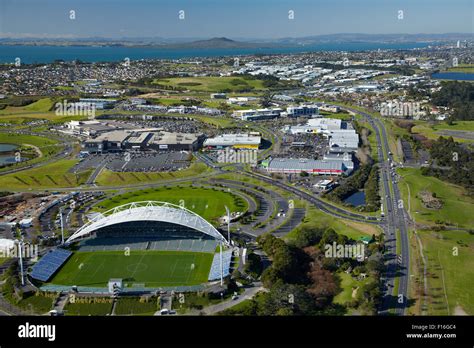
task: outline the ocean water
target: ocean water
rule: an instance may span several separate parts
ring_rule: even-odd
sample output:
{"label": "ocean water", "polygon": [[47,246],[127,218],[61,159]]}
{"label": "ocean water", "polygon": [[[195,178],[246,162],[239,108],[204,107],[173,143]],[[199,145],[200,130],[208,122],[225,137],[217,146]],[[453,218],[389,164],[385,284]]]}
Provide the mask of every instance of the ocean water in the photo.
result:
{"label": "ocean water", "polygon": [[231,49],[223,49],[219,48],[211,49],[177,49],[136,47],[132,48],[111,46],[105,47],[75,46],[22,46],[0,45],[0,63],[14,63],[16,58],[20,58],[22,63],[28,64],[35,63],[49,63],[55,60],[73,61],[77,59],[86,62],[115,61],[123,61],[126,57],[132,60],[147,59],[174,59],[198,57],[236,56],[254,54],[282,54],[325,51],[363,51],[381,49],[406,49],[427,47],[427,43],[362,43],[328,43],[313,45],[290,47]]}
{"label": "ocean water", "polygon": [[459,72],[443,72],[439,73],[431,74],[431,78],[435,79],[450,80],[472,81],[474,81],[474,74]]}

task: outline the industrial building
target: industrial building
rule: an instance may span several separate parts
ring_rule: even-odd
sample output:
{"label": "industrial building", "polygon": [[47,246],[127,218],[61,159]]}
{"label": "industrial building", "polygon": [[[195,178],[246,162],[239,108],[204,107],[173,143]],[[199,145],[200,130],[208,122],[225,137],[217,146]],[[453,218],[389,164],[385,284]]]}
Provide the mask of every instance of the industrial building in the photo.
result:
{"label": "industrial building", "polygon": [[251,133],[247,134],[224,134],[217,136],[213,138],[209,138],[204,141],[204,148],[212,150],[213,149],[223,149],[229,147],[236,149],[258,149],[261,144],[262,140],[260,134]]}

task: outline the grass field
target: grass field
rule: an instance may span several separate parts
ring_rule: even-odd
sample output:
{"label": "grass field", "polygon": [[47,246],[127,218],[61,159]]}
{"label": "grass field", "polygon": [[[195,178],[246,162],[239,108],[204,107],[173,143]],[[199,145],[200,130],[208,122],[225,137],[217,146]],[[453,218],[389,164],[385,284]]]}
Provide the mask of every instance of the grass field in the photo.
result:
{"label": "grass field", "polygon": [[[0,171],[7,171],[16,168],[22,167],[39,162],[43,161],[54,155],[60,151],[62,146],[58,142],[57,140],[44,137],[22,134],[8,133],[0,132],[0,143],[13,144],[17,145],[20,147],[16,150],[19,151],[23,158],[28,158],[28,161],[24,161],[8,166],[2,167]],[[35,147],[36,149],[31,148],[31,146]]]}
{"label": "grass field", "polygon": [[53,302],[53,298],[40,295],[37,296],[33,295],[19,301],[16,305],[25,310],[43,314],[49,312],[52,308]]}
{"label": "grass field", "polygon": [[15,189],[46,188],[73,187],[84,184],[91,172],[91,170],[89,170],[75,174],[69,172],[69,169],[77,163],[77,160],[59,160],[59,161],[39,167],[26,170],[17,173],[7,174],[0,177],[0,187]]}
{"label": "grass field", "polygon": [[[399,186],[405,205],[408,201],[408,183],[410,190],[410,203],[408,207],[410,209],[411,215],[415,218],[417,223],[432,225],[438,221],[470,228],[474,228],[474,216],[472,213],[474,210],[474,200],[464,194],[464,189],[458,186],[444,182],[436,178],[427,176],[422,176],[419,169],[405,168],[399,168],[398,172],[402,177]],[[436,194],[437,198],[441,199],[443,203],[442,208],[438,210],[430,209],[424,207],[421,201],[417,196],[423,189]]]}
{"label": "grass field", "polygon": [[[137,284],[143,284],[147,287],[196,285],[207,282],[211,264],[213,259],[213,254],[209,253],[165,251],[156,251],[132,251],[128,257],[122,252],[115,251],[93,252],[76,252],[60,270],[58,274],[51,280],[51,284],[62,285],[71,285],[97,287],[105,287],[110,278],[122,278],[126,285]],[[194,263],[194,269],[191,268]]]}
{"label": "grass field", "polygon": [[194,177],[209,171],[211,170],[203,163],[193,163],[190,167],[179,171],[171,172],[154,172],[150,173],[140,172],[124,172],[120,173],[111,171],[107,169],[102,170],[96,180],[97,185],[102,186],[115,186],[139,184],[149,182],[167,180],[171,180],[186,177]]}
{"label": "grass field", "polygon": [[104,316],[110,314],[112,307],[112,303],[67,303],[64,308],[65,314],[69,316],[73,315],[86,316]]}
{"label": "grass field", "polygon": [[309,226],[332,228],[339,234],[345,235],[350,238],[356,240],[361,237],[365,237],[380,234],[380,230],[373,225],[361,223],[340,219],[336,219],[332,216],[326,214],[314,207],[308,204],[307,207],[306,215],[301,224],[294,230],[289,233],[285,238],[290,239],[294,238],[295,236],[301,228]]}
{"label": "grass field", "polygon": [[[421,121],[417,121],[415,126],[412,128],[412,132],[420,134],[430,139],[437,139],[441,136],[447,137],[448,136],[452,136],[454,140],[458,142],[473,143],[474,139],[473,132],[474,134],[474,121],[455,121],[454,125],[449,125],[445,122],[431,125],[429,123]],[[445,133],[446,131],[451,133]]]}
{"label": "grass field", "polygon": [[24,107],[25,110],[41,112],[46,112],[50,110],[53,106],[54,102],[52,99],[48,98],[42,98],[44,99],[40,99],[37,101]]}
{"label": "grass field", "polygon": [[458,72],[469,73],[473,73],[474,75],[474,64],[460,64],[456,67],[451,67],[446,70],[449,72]]}
{"label": "grass field", "polygon": [[[419,238],[421,238],[428,267],[428,287],[429,291],[428,302],[428,315],[454,315],[460,309],[470,315],[474,315],[474,257],[474,236],[465,231],[442,231],[438,232],[428,231],[418,231]],[[453,248],[457,248],[457,256],[454,252]]]}
{"label": "grass field", "polygon": [[159,305],[159,301],[157,298],[153,298],[146,302],[140,302],[140,299],[136,297],[128,298],[122,297],[118,299],[118,301],[115,310],[115,315],[153,315],[156,311],[160,309]]}
{"label": "grass field", "polygon": [[[351,275],[344,272],[339,272],[341,273],[337,273],[341,280],[340,286],[342,290],[339,294],[334,297],[334,303],[341,304],[348,304],[353,300],[357,298],[358,292],[353,290],[360,287],[368,282],[370,278],[366,278],[360,281],[352,277]],[[353,291],[354,293],[354,299],[353,296]]]}
{"label": "grass field", "polygon": [[224,91],[233,92],[245,90],[264,90],[263,81],[259,80],[248,79],[240,77],[186,77],[184,78],[178,78],[156,79],[153,82],[154,84],[196,91],[211,92],[219,92]]}
{"label": "grass field", "polygon": [[183,203],[184,207],[198,214],[208,221],[212,221],[225,214],[225,206],[229,207],[230,211],[234,212],[238,211],[242,212],[247,209],[247,202],[243,199],[231,193],[211,189],[192,187],[173,187],[149,189],[130,192],[115,196],[100,203],[96,208],[101,212],[126,203],[151,200],[168,202],[175,204]]}

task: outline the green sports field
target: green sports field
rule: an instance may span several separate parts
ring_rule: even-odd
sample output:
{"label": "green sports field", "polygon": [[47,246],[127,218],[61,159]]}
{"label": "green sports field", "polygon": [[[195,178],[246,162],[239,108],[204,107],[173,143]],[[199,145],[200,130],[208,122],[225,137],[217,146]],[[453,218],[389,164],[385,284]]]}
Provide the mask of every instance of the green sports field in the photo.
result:
{"label": "green sports field", "polygon": [[105,287],[110,278],[121,278],[127,286],[134,284],[141,284],[147,287],[188,286],[201,284],[207,282],[209,273],[213,258],[213,254],[209,253],[164,251],[133,251],[127,256],[121,251],[110,251],[76,252],[59,271],[49,283],[57,285],[71,285],[95,287]]}

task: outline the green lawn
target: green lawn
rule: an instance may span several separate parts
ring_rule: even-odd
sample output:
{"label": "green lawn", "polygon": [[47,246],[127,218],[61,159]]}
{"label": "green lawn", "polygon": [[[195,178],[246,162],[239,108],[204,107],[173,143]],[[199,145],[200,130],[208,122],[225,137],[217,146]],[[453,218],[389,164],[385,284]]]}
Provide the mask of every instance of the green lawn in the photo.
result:
{"label": "green lawn", "polygon": [[140,302],[140,299],[136,297],[119,297],[115,310],[115,315],[153,315],[159,308],[159,301],[156,297],[150,298],[148,302]]}
{"label": "green lawn", "polygon": [[350,275],[344,272],[339,272],[341,273],[337,273],[341,280],[340,286],[342,290],[339,294],[334,297],[334,303],[341,304],[346,304],[357,298],[357,293],[355,293],[355,298],[352,297],[353,290],[358,287],[360,287],[369,281],[369,278],[359,281]]}
{"label": "green lawn", "polygon": [[33,295],[21,300],[16,304],[21,308],[27,310],[32,310],[36,313],[43,314],[49,312],[52,308],[53,302],[53,298],[40,295],[37,296]]}
{"label": "green lawn", "polygon": [[48,112],[52,107],[54,103],[54,101],[49,98],[44,98],[35,102],[24,107],[25,110],[31,111],[44,112]]}
{"label": "green lawn", "polygon": [[238,77],[177,77],[179,78],[155,79],[153,82],[154,84],[178,88],[187,89],[195,91],[216,92],[227,91],[231,92],[240,91],[245,89],[254,90],[264,90],[263,81]]}
{"label": "green lawn", "polygon": [[0,187],[15,189],[46,188],[73,187],[84,184],[91,172],[91,170],[89,170],[75,174],[68,171],[77,163],[77,160],[59,160],[59,161],[49,164],[15,173],[0,176]]}
{"label": "green lawn", "polygon": [[170,180],[187,177],[194,177],[204,173],[210,170],[204,163],[193,163],[190,167],[179,171],[169,172],[153,172],[149,173],[141,172],[124,172],[120,173],[111,171],[107,169],[102,170],[96,180],[97,185],[102,186],[115,186],[139,184],[149,182],[166,180]]}
{"label": "green lawn", "polygon": [[324,213],[318,209],[308,204],[307,207],[306,215],[301,224],[295,229],[288,234],[285,238],[290,239],[294,238],[300,229],[307,226],[313,226],[317,227],[324,226],[327,228],[332,228],[339,234],[345,235],[350,238],[356,240],[362,237],[372,236],[374,234],[378,235],[381,231],[376,227],[369,224],[360,223],[333,217]]}
{"label": "green lawn", "polygon": [[456,67],[451,67],[446,70],[449,72],[457,72],[470,73],[474,73],[474,64],[460,64]]}
{"label": "green lawn", "polygon": [[[131,251],[129,256],[120,251],[88,252],[76,252],[52,279],[50,283],[57,285],[71,285],[97,287],[105,287],[110,278],[122,278],[127,285],[134,283],[143,284],[148,287],[195,285],[207,282],[211,264],[213,259],[213,253],[162,251],[146,250],[148,251]],[[194,269],[191,268],[194,263]]]}
{"label": "green lawn", "polygon": [[112,303],[67,303],[64,309],[66,315],[70,315],[89,316],[89,315],[94,316],[104,316],[110,314],[112,307]]}
{"label": "green lawn", "polygon": [[[412,128],[412,132],[420,134],[430,139],[437,139],[441,136],[446,137],[450,135],[441,133],[444,131],[452,131],[456,132],[452,134],[454,140],[458,142],[472,143],[474,140],[467,137],[470,135],[465,133],[468,132],[474,132],[474,121],[455,121],[453,125],[449,125],[445,122],[441,122],[437,124],[431,125],[429,123],[421,121],[417,121],[415,126]],[[472,137],[472,133],[470,134]]]}
{"label": "green lawn", "polygon": [[[474,315],[474,236],[465,231],[443,231],[439,232],[427,231],[418,231],[418,234],[422,241],[425,255],[428,265],[428,287],[429,291],[428,304],[428,313],[431,315],[448,315],[448,306],[449,308],[449,314],[453,315],[457,306],[461,307],[468,315]],[[458,255],[453,254],[453,248],[457,248]]]}
{"label": "green lawn", "polygon": [[[399,188],[405,204],[408,202],[408,192],[407,183],[410,188],[410,205],[406,207],[410,209],[411,216],[415,218],[417,223],[434,225],[437,220],[454,225],[458,224],[463,227],[474,228],[474,200],[464,194],[464,189],[458,186],[444,182],[436,178],[428,176],[422,176],[419,169],[407,168],[399,168],[398,173],[403,177],[400,181]],[[441,199],[443,203],[442,208],[438,210],[430,209],[424,207],[420,198],[417,197],[418,193],[424,190],[434,193],[436,193],[437,198]]]}
{"label": "green lawn", "polygon": [[23,134],[7,133],[0,133],[0,143],[18,144],[19,145],[23,144],[27,144],[36,146],[40,148],[47,147],[51,147],[59,143],[56,140],[40,136],[27,135]]}
{"label": "green lawn", "polygon": [[225,215],[225,205],[233,212],[244,212],[247,208],[247,202],[240,197],[228,192],[210,189],[193,187],[180,187],[175,186],[171,187],[165,187],[154,189],[149,189],[130,192],[115,196],[100,203],[96,208],[97,210],[104,211],[126,203],[144,201],[150,200],[167,202],[175,204],[184,204],[184,207],[196,213],[209,221],[214,221],[219,217]]}
{"label": "green lawn", "polygon": [[17,150],[22,157],[23,161],[7,166],[0,168],[0,172],[2,172],[21,167],[23,167],[46,160],[60,151],[62,147],[57,140],[48,138],[41,136],[37,136],[21,134],[15,134],[14,132],[8,133],[0,132],[0,143],[14,144],[19,146]]}

